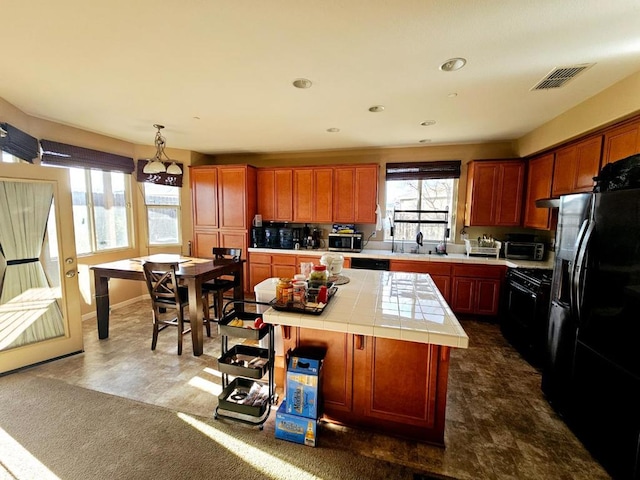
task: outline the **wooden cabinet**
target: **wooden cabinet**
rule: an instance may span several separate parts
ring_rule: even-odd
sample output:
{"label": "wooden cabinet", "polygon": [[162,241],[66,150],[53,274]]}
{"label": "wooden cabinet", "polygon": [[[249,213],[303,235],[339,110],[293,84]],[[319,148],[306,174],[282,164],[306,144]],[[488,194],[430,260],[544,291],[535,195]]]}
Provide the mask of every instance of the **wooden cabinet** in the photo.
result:
{"label": "wooden cabinet", "polygon": [[390,260],[390,271],[396,271],[422,273],[429,274],[440,292],[447,303],[450,303],[451,281],[451,263],[437,263],[424,261],[396,260]]}
{"label": "wooden cabinet", "polygon": [[289,168],[260,168],[257,172],[257,213],[261,214],[265,221],[293,221],[293,169]]}
{"label": "wooden cabinet", "polygon": [[539,157],[533,158],[528,161],[528,169],[526,195],[524,222],[523,226],[528,228],[543,229],[550,229],[551,225],[551,210],[548,208],[539,208],[535,205],[536,200],[543,199],[551,197],[551,192],[554,162],[554,154],[550,153]]}
{"label": "wooden cabinet", "polygon": [[[430,443],[443,444],[449,352],[450,348],[420,343],[344,333],[292,327],[285,327],[284,342],[285,351],[300,346],[324,347],[327,352],[324,362],[322,391],[324,403],[324,420],[381,431]],[[400,368],[404,374],[397,375]]]}
{"label": "wooden cabinet", "polygon": [[343,223],[375,223],[378,192],[378,164],[347,166],[335,167],[333,171],[333,221]]}
{"label": "wooden cabinet", "polygon": [[473,314],[494,316],[498,314],[499,309],[500,287],[504,277],[505,267],[497,266],[479,265],[475,266],[458,264],[452,266],[452,289],[450,306],[455,313]]}
{"label": "wooden cabinet", "polygon": [[328,223],[332,222],[333,202],[333,168],[329,167],[310,167],[306,168],[297,168],[293,170],[293,221],[304,223]]}
{"label": "wooden cabinet", "polygon": [[293,278],[298,269],[295,255],[279,254],[257,253],[251,252],[249,258],[249,288],[252,293],[255,286],[264,280],[269,278],[276,277]]}
{"label": "wooden cabinet", "polygon": [[489,161],[475,161],[469,162],[465,216],[465,225],[470,226],[519,226],[521,223],[524,181],[525,164],[523,160],[491,160]]}
{"label": "wooden cabinet", "polygon": [[[212,247],[243,248],[242,258],[248,258],[249,233],[252,220],[256,212],[256,168],[246,165],[229,165],[227,166],[206,166],[190,167],[190,176],[193,211],[193,254],[199,257],[212,258]],[[245,266],[245,292],[249,286],[249,271]]]}
{"label": "wooden cabinet", "polygon": [[602,136],[599,136],[590,138],[557,150],[556,149],[552,188],[552,196],[555,197],[565,194],[580,192],[588,192],[592,190],[594,185],[593,177],[597,176],[599,171],[602,148]]}
{"label": "wooden cabinet", "polygon": [[635,154],[640,153],[640,122],[636,121],[635,122],[620,126],[604,132],[604,145],[602,162],[602,166],[608,164]]}

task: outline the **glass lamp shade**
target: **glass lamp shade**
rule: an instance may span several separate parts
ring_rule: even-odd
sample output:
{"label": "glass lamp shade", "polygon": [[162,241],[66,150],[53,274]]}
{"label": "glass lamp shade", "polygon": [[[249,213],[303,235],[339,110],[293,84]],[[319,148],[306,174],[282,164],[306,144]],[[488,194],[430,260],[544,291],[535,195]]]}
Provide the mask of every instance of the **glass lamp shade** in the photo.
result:
{"label": "glass lamp shade", "polygon": [[166,169],[164,165],[161,161],[155,159],[151,161],[150,161],[145,165],[143,169],[143,173],[148,174],[165,173]]}
{"label": "glass lamp shade", "polygon": [[166,168],[166,173],[173,175],[180,175],[183,173],[180,167],[174,162],[173,162]]}

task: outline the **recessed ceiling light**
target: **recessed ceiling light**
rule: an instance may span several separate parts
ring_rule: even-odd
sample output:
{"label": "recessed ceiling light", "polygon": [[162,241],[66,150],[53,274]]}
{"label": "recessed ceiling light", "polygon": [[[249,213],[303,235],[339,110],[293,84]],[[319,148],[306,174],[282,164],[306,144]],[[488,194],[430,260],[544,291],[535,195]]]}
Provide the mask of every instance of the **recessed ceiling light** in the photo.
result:
{"label": "recessed ceiling light", "polygon": [[384,111],[385,107],[382,105],[376,105],[369,108],[369,110],[370,112],[374,112],[375,113]]}
{"label": "recessed ceiling light", "polygon": [[451,58],[438,67],[443,71],[449,72],[458,70],[462,68],[466,63],[466,59],[462,58]]}
{"label": "recessed ceiling light", "polygon": [[306,89],[311,87],[313,83],[309,80],[304,78],[300,78],[293,81],[293,83],[294,87],[302,89]]}
{"label": "recessed ceiling light", "polygon": [[326,131],[330,133],[335,133],[340,132],[340,129],[335,127],[331,127],[333,128],[328,128]]}
{"label": "recessed ceiling light", "polygon": [[420,123],[421,126],[430,126],[435,124],[437,122],[432,120],[428,120]]}
{"label": "recessed ceiling light", "polygon": [[419,140],[419,143],[429,143],[433,140],[429,139],[423,139]]}

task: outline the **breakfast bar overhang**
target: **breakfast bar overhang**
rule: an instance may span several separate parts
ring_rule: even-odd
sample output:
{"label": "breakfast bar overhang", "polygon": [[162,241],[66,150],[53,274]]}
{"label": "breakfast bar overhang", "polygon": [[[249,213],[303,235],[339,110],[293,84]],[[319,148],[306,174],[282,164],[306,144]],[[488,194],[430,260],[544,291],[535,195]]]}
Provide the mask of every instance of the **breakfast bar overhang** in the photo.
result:
{"label": "breakfast bar overhang", "polygon": [[468,337],[428,274],[346,269],[342,273],[350,281],[340,287],[319,316],[268,309],[263,316],[265,322],[282,326],[284,352],[297,347],[315,346],[326,349],[322,389],[324,405],[322,420],[372,430],[443,446],[450,348],[468,348]]}

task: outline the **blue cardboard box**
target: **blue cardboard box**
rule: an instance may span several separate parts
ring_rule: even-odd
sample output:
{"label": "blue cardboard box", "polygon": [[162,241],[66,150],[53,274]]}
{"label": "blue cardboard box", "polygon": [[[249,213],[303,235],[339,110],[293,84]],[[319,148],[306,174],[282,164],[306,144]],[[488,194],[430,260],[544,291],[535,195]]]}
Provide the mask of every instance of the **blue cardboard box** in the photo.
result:
{"label": "blue cardboard box", "polygon": [[309,355],[303,353],[298,355],[295,349],[290,356],[287,370],[293,372],[311,375],[319,375],[323,359],[321,358],[309,358]]}
{"label": "blue cardboard box", "polygon": [[276,412],[275,425],[275,438],[314,447],[316,446],[317,420],[303,417],[287,413],[286,410],[287,399],[285,398]]}
{"label": "blue cardboard box", "polygon": [[287,413],[313,419],[317,419],[321,413],[320,396],[321,388],[319,375],[311,375],[287,371],[286,378],[286,388],[285,397],[288,399],[286,409]]}

